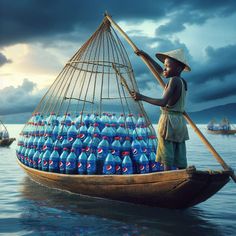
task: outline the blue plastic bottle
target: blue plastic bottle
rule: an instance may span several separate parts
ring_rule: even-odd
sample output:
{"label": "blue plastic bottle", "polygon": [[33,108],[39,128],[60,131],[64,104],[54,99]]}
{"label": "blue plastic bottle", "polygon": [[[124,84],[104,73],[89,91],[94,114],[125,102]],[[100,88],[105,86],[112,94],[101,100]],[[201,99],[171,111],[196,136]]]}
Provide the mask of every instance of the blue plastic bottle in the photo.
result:
{"label": "blue plastic bottle", "polygon": [[122,162],[122,174],[124,175],[129,174],[133,174],[133,164],[128,152],[124,153],[124,158]]}
{"label": "blue plastic bottle", "polygon": [[133,118],[133,114],[128,114],[128,116],[126,118],[126,124],[128,128],[133,129],[134,129],[136,124],[135,121],[136,123],[134,116]]}
{"label": "blue plastic bottle", "polygon": [[101,132],[99,128],[99,124],[96,122],[95,124],[94,122],[93,128],[92,137],[95,133],[99,139],[100,137],[101,139]]}
{"label": "blue plastic bottle", "polygon": [[149,166],[150,172],[155,172],[159,171],[159,166],[157,162],[156,161],[156,154],[153,152],[151,152],[149,156]]}
{"label": "blue plastic bottle", "polygon": [[95,117],[97,116],[93,113],[91,113],[89,119],[90,126],[91,124],[93,126],[95,122]]}
{"label": "blue plastic bottle", "polygon": [[120,157],[116,155],[114,155],[115,165],[115,174],[119,174],[118,175],[122,174],[122,161]]}
{"label": "blue plastic bottle", "polygon": [[34,138],[33,136],[30,136],[28,140],[27,145],[29,147],[33,146]]}
{"label": "blue plastic bottle", "polygon": [[133,141],[131,145],[132,154],[131,157],[133,161],[134,173],[138,173],[139,170],[138,165],[139,159],[142,153],[141,145],[140,144],[138,140],[136,139],[134,140]]}
{"label": "blue plastic bottle", "polygon": [[80,155],[82,148],[82,143],[79,137],[79,135],[77,135],[77,137],[72,146],[72,147],[75,151],[76,156],[78,157]]}
{"label": "blue plastic bottle", "polygon": [[39,136],[40,136],[38,141],[37,148],[41,151],[43,148],[45,142],[45,138],[44,138],[43,134],[39,134]]}
{"label": "blue plastic bottle", "polygon": [[32,168],[33,168],[33,157],[35,153],[35,150],[32,145],[31,148],[28,153],[28,166]]}
{"label": "blue plastic bottle", "polygon": [[95,154],[97,153],[97,149],[98,145],[99,144],[101,140],[99,139],[97,134],[94,134],[92,139],[90,141],[88,145],[89,147],[90,153],[94,153]]}
{"label": "blue plastic bottle", "polygon": [[76,174],[77,172],[77,158],[74,152],[74,149],[71,149],[71,151],[66,160],[66,174]]}
{"label": "blue plastic bottle", "polygon": [[80,127],[79,130],[80,138],[83,143],[85,139],[86,139],[87,135],[87,128],[84,122],[82,122]]}
{"label": "blue plastic bottle", "polygon": [[39,149],[38,151],[38,147],[33,157],[33,167],[34,169],[38,169],[38,162],[40,154]]}
{"label": "blue plastic bottle", "polygon": [[59,167],[60,159],[60,158],[57,147],[54,147],[54,151],[51,154],[49,160],[49,171],[52,172],[59,173],[60,171]]}
{"label": "blue plastic bottle", "polygon": [[60,156],[60,164],[59,162],[60,173],[65,174],[66,172],[66,162],[68,155],[68,150],[67,148],[63,148],[63,151],[61,155]]}
{"label": "blue plastic bottle", "polygon": [[102,129],[101,134],[101,136],[106,136],[108,139],[109,144],[111,144],[113,140],[113,132],[110,127],[110,124],[106,123],[104,129]]}
{"label": "blue plastic bottle", "polygon": [[107,157],[109,149],[109,145],[108,138],[105,136],[103,136],[103,138],[98,145],[97,152],[97,170],[98,174],[102,174],[103,166],[106,156]]}
{"label": "blue plastic bottle", "polygon": [[42,161],[44,153],[44,151],[42,151],[39,156],[38,161],[38,169],[41,170],[42,170]]}
{"label": "blue plastic bottle", "polygon": [[90,124],[90,125],[87,130],[87,135],[91,137],[92,137],[94,129],[93,124]]}
{"label": "blue plastic bottle", "polygon": [[65,122],[66,127],[67,126],[71,126],[72,120],[71,115],[70,117],[70,113],[65,114],[65,118],[64,116]]}
{"label": "blue plastic bottle", "polygon": [[101,132],[105,127],[105,124],[110,124],[110,120],[107,114],[108,113],[103,113],[101,118],[100,121],[101,121],[99,129],[100,129]]}
{"label": "blue plastic bottle", "polygon": [[156,152],[157,148],[157,145],[158,141],[156,136],[154,134],[152,137],[153,144],[153,148],[154,150],[152,151]]}
{"label": "blue plastic bottle", "polygon": [[114,174],[115,174],[115,160],[112,154],[110,153],[109,153],[106,158],[104,162],[103,169],[103,174],[109,175]]}
{"label": "blue plastic bottle", "polygon": [[27,166],[29,166],[29,163],[28,154],[30,150],[30,149],[31,148],[27,147],[24,154],[24,164]]}
{"label": "blue plastic bottle", "polygon": [[[131,153],[131,146],[130,139],[127,135],[127,137],[125,137],[125,139],[124,143],[123,143],[121,148],[122,152],[122,154],[124,153],[127,152]],[[123,156],[123,155],[120,157],[122,158]]]}
{"label": "blue plastic bottle", "polygon": [[113,113],[111,117],[110,122],[113,128],[114,127],[115,129],[118,128],[118,121],[115,113]]}
{"label": "blue plastic bottle", "polygon": [[24,162],[24,156],[26,149],[26,148],[24,145],[23,148],[21,150],[20,155],[20,159],[23,164]]}
{"label": "blue plastic bottle", "polygon": [[67,134],[68,141],[72,143],[74,142],[77,136],[77,130],[75,126],[74,122],[72,122],[68,129]]}
{"label": "blue plastic bottle", "polygon": [[88,135],[82,144],[82,146],[85,150],[88,157],[90,153],[90,148],[89,144],[92,138],[89,136]]}
{"label": "blue plastic bottle", "polygon": [[49,137],[48,135],[44,144],[44,147],[42,148],[52,151],[53,149],[53,141],[51,137],[51,135],[49,135]]}
{"label": "blue plastic bottle", "polygon": [[39,139],[39,134],[36,134],[34,139],[33,142],[33,146],[37,147]]}
{"label": "blue plastic bottle", "polygon": [[54,126],[58,124],[58,122],[56,116],[54,112],[51,112],[48,120],[48,123],[54,127]]}
{"label": "blue plastic bottle", "polygon": [[45,130],[44,134],[47,138],[49,135],[52,136],[52,131],[53,133],[52,126],[48,124],[46,125],[45,126]]}
{"label": "blue plastic bottle", "polygon": [[144,142],[143,137],[140,136],[137,138],[139,142],[141,147],[142,153],[147,154],[147,145],[145,141]]}
{"label": "blue plastic bottle", "polygon": [[148,137],[148,134],[147,129],[145,125],[144,125],[140,127],[139,127],[138,131],[138,135],[142,137],[144,141],[147,141]]}
{"label": "blue plastic bottle", "polygon": [[60,136],[61,140],[67,139],[67,135],[68,129],[65,123],[62,121],[60,126],[59,129],[59,134],[58,135]]}
{"label": "blue plastic bottle", "polygon": [[117,136],[114,138],[114,140],[111,145],[111,152],[113,155],[120,156],[121,150],[121,144],[119,140],[121,139]]}
{"label": "blue plastic bottle", "polygon": [[152,145],[153,147],[153,143],[151,137],[150,139],[150,135],[149,138],[148,138],[146,143],[147,145],[147,157],[150,157],[151,152],[153,152]]}
{"label": "blue plastic bottle", "polygon": [[140,113],[137,121],[137,126],[140,127],[144,125],[145,125],[145,120],[143,115],[141,114]]}
{"label": "blue plastic bottle", "polygon": [[97,173],[97,159],[94,153],[91,153],[88,158],[87,161],[87,174],[89,175],[93,175]]}
{"label": "blue plastic bottle", "polygon": [[20,156],[21,151],[23,147],[23,145],[21,145],[18,141],[16,153],[18,159],[20,160],[21,159]]}
{"label": "blue plastic bottle", "polygon": [[49,169],[49,159],[51,154],[50,150],[46,149],[43,155],[42,162],[42,170],[44,171],[48,171]]}
{"label": "blue plastic bottle", "polygon": [[139,161],[139,173],[142,174],[149,173],[149,161],[146,155],[144,153],[140,156]]}
{"label": "blue plastic bottle", "polygon": [[117,130],[116,131],[116,136],[119,136],[120,137],[120,141],[122,145],[125,140],[125,137],[128,136],[127,130],[124,128],[126,126],[124,124],[120,124]]}
{"label": "blue plastic bottle", "polygon": [[87,172],[87,156],[85,152],[85,149],[82,149],[82,151],[80,155],[78,157],[77,161],[78,165],[77,166],[78,170],[78,174],[86,174]]}
{"label": "blue plastic bottle", "polygon": [[83,113],[81,111],[80,114],[77,118],[76,116],[75,123],[75,125],[78,130],[79,128],[81,123],[85,122],[84,121]]}
{"label": "blue plastic bottle", "polygon": [[118,119],[117,124],[118,122],[118,126],[122,125],[120,124],[125,125],[125,119],[124,114],[121,114],[119,118]]}
{"label": "blue plastic bottle", "polygon": [[59,137],[58,137],[53,144],[53,149],[56,147],[59,154],[60,156],[63,150],[62,144]]}
{"label": "blue plastic bottle", "polygon": [[37,128],[37,132],[40,136],[43,135],[44,137],[44,123],[40,124],[39,124]]}
{"label": "blue plastic bottle", "polygon": [[86,114],[84,118],[84,123],[88,129],[89,125],[90,127],[90,114]]}
{"label": "blue plastic bottle", "polygon": [[64,139],[62,142],[62,147],[63,149],[66,148],[69,150],[70,150],[72,145],[71,144],[68,140],[69,139]]}
{"label": "blue plastic bottle", "polygon": [[94,124],[97,124],[97,126],[100,132],[101,122],[99,115],[96,113],[94,115]]}

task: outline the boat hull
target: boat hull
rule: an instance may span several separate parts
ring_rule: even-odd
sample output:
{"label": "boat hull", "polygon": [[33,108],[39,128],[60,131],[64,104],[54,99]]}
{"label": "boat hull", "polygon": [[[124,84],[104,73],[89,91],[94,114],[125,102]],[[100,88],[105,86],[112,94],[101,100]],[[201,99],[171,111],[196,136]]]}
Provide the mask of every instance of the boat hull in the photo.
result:
{"label": "boat hull", "polygon": [[11,138],[7,139],[1,139],[0,142],[0,146],[4,147],[9,146],[17,139],[14,138]]}
{"label": "boat hull", "polygon": [[30,177],[35,181],[48,187],[69,191],[73,193],[122,201],[159,207],[170,208],[185,208],[190,207],[206,200],[222,188],[229,180],[229,173],[224,171],[220,172],[214,172],[198,171],[194,168],[190,168],[185,170],[158,172],[139,175],[138,174],[128,175],[71,175],[46,172],[27,167],[18,160],[19,164]]}
{"label": "boat hull", "polygon": [[236,134],[236,130],[207,130],[208,133],[213,134],[217,134],[228,135],[232,135]]}

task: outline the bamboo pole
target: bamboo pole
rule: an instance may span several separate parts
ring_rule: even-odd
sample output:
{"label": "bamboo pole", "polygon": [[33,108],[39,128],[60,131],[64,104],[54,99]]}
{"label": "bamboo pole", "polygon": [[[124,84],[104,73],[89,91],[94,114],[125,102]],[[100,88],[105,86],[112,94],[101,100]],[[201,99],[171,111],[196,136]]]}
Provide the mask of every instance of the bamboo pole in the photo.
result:
{"label": "bamboo pole", "polygon": [[[236,177],[232,168],[228,166],[222,158],[215,149],[206,138],[202,133],[191,119],[185,111],[183,114],[183,115],[187,122],[188,122],[195,132],[199,137],[201,141],[205,144],[208,149],[212,154],[215,158],[221,165],[224,169],[225,170],[229,172],[229,174],[236,184]],[[119,26],[116,22],[114,22],[112,18],[107,14],[105,14],[105,16],[110,22],[122,35],[125,39],[130,45],[133,48],[134,52],[138,52],[139,50],[137,47],[131,40],[128,36]],[[165,87],[165,83],[164,82],[159,74],[148,60],[142,55],[140,55],[143,61],[151,71],[152,73],[159,82],[163,89]]]}

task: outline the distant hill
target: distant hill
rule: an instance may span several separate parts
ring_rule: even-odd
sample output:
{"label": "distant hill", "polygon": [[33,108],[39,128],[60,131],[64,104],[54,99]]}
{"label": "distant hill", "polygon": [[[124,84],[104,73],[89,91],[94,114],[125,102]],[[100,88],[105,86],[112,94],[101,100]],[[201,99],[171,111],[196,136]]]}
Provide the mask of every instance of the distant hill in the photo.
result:
{"label": "distant hill", "polygon": [[3,115],[5,116],[1,115],[0,118],[1,119],[3,123],[8,124],[25,124],[29,119],[31,115],[31,113],[19,113],[19,114]]}
{"label": "distant hill", "polygon": [[[192,120],[196,123],[208,123],[211,119],[215,118],[214,119],[219,122],[222,118],[227,117],[230,121],[230,122],[235,124],[236,122],[236,103],[232,103],[224,105],[223,105],[210,108],[195,112],[188,112],[189,115]],[[27,122],[30,117],[32,113],[20,113],[22,114],[17,114],[1,116],[0,119],[6,124],[23,124]],[[156,123],[159,115],[159,111],[157,111],[153,109],[148,113],[153,123]]]}
{"label": "distant hill", "polygon": [[197,123],[207,123],[212,119],[214,118],[217,122],[221,121],[222,118],[227,117],[230,121],[232,123],[236,123],[236,103],[231,103],[229,104],[223,105],[210,108],[195,112],[190,112],[189,115],[194,122]]}

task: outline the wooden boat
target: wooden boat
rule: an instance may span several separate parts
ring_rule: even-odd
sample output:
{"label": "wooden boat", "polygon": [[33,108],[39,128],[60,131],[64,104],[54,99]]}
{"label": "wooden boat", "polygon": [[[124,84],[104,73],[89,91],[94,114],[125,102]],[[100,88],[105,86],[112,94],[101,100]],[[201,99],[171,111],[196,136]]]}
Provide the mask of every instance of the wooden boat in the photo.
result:
{"label": "wooden boat", "polygon": [[[133,74],[133,70],[129,62],[128,55],[116,34],[112,33],[113,31],[108,20],[111,21],[109,17],[103,21],[99,28],[81,48],[68,62],[40,102],[22,131],[22,138],[29,136],[29,131],[33,126],[40,127],[43,118],[50,122],[48,111],[52,111],[55,114],[60,115],[75,111],[80,111],[83,117],[84,112],[94,113],[98,107],[98,115],[103,111],[110,113],[110,110],[104,110],[112,107],[112,112],[128,114],[139,112],[145,118],[146,128],[150,129],[150,134],[155,134],[155,131],[140,101],[134,101],[130,93],[131,90],[137,90],[137,85]],[[167,208],[185,208],[190,207],[206,200],[222,188],[229,180],[229,175],[236,181],[234,174],[202,134],[185,112],[184,116],[226,171],[217,172],[196,170],[194,167],[183,170],[159,172],[145,174],[121,175],[71,175],[46,172],[30,168],[18,161],[20,165],[29,176],[35,181],[48,187],[72,192],[73,193],[134,203]],[[164,82],[157,76],[157,72],[153,72],[164,88]],[[114,99],[121,102],[120,106],[114,106]],[[57,95],[61,93],[70,95],[65,97]],[[133,44],[133,48],[137,53],[139,50]],[[114,90],[109,90],[114,83]],[[64,121],[68,115],[64,115]],[[78,81],[83,78],[83,82]],[[88,45],[96,45],[91,47]],[[112,51],[116,54],[110,53]]]}
{"label": "wooden boat", "polygon": [[214,119],[209,122],[207,126],[207,132],[211,134],[217,134],[228,135],[232,135],[236,134],[236,130],[232,124],[230,124],[229,120],[227,118],[223,118],[219,125],[218,125]]}
{"label": "wooden boat", "polygon": [[73,193],[115,200],[160,207],[169,208],[185,208],[190,207],[206,200],[222,188],[229,180],[229,173],[226,171],[216,172],[195,170],[195,167],[190,167],[186,170],[168,171],[145,174],[121,175],[76,175],[60,174],[42,171],[31,168],[23,164],[17,159],[19,164],[24,170],[34,181],[51,188],[69,191]]}
{"label": "wooden boat", "polygon": [[9,146],[17,139],[14,138],[10,138],[6,139],[1,139],[0,142],[0,146],[4,147]]}
{"label": "wooden boat", "polygon": [[236,130],[213,130],[207,129],[207,132],[211,134],[217,134],[228,135],[232,135],[236,134]]}
{"label": "wooden boat", "polygon": [[[10,138],[8,137],[9,133],[6,127],[2,121],[0,119],[0,134],[1,132],[0,137],[0,147],[4,147],[9,146],[17,139],[14,138]],[[7,137],[1,137],[3,136],[3,132],[5,132],[7,135]]]}

